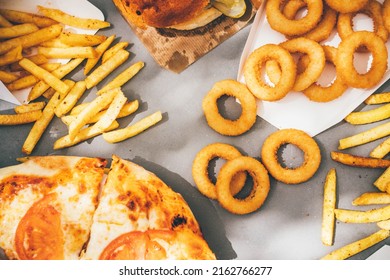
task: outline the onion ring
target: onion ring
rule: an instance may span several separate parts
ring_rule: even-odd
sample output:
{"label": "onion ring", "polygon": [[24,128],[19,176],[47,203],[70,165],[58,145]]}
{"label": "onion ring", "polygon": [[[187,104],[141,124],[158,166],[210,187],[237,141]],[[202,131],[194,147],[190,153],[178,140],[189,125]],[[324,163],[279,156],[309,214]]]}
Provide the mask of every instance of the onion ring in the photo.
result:
{"label": "onion ring", "polygon": [[323,10],[323,4],[322,0],[302,0],[307,4],[308,10],[307,14],[303,17],[297,20],[293,19],[289,19],[282,13],[281,9],[281,5],[285,0],[268,0],[266,4],[266,14],[269,25],[270,24],[271,28],[285,35],[301,35],[309,31],[315,27],[318,23],[320,21]]}
{"label": "onion ring", "polygon": [[[240,152],[234,147],[228,144],[220,143],[214,143],[208,145],[198,152],[193,162],[192,168],[192,172],[193,178],[200,192],[207,197],[211,199],[217,199],[217,195],[215,186],[210,179],[208,172],[209,163],[212,159],[216,158],[220,158],[224,159],[228,161],[238,157],[242,156]],[[246,180],[246,173],[241,172],[236,174],[232,179],[230,186],[230,190],[232,195],[236,195],[240,191],[244,185]]]}
{"label": "onion ring", "polygon": [[[258,98],[262,100],[271,101],[279,100],[286,96],[289,91],[291,90],[294,85],[296,77],[296,65],[294,59],[288,51],[280,46],[272,44],[266,44],[257,49],[250,54],[245,63],[243,72],[247,86],[252,93]],[[266,84],[262,79],[261,74],[261,70],[264,64],[271,60],[276,60],[281,68],[281,74],[279,82],[273,87]]]}
{"label": "onion ring", "polygon": [[[348,86],[359,88],[370,88],[376,85],[383,77],[387,69],[388,52],[385,44],[382,39],[372,32],[366,31],[358,31],[353,33],[342,41],[339,45],[336,60],[336,65],[337,73]],[[373,59],[369,71],[364,74],[361,74],[357,72],[354,66],[354,52],[361,46],[365,47],[372,53]]]}
{"label": "onion ring", "polygon": [[333,9],[341,13],[345,13],[356,12],[361,9],[367,4],[368,0],[352,0],[354,1],[348,0],[325,0],[326,3]]}
{"label": "onion ring", "polygon": [[301,53],[305,53],[309,56],[310,62],[304,72],[297,74],[295,82],[293,88],[294,91],[301,91],[307,88],[317,80],[320,76],[325,66],[325,54],[322,46],[318,43],[312,40],[303,37],[299,37],[284,42],[280,44],[280,45],[291,53],[295,53],[297,52]]}
{"label": "onion ring", "polygon": [[[217,180],[216,187],[218,200],[222,207],[234,214],[247,214],[255,211],[261,207],[268,195],[270,187],[270,181],[268,173],[265,167],[257,160],[251,157],[242,156],[229,161],[221,167]],[[247,171],[253,179],[253,187],[250,194],[244,199],[234,198],[230,191],[230,183],[234,175],[242,171]]]}
{"label": "onion ring", "polygon": [[[320,21],[317,26],[312,29],[306,33],[300,36],[319,42],[326,40],[330,35],[334,29],[337,21],[337,12],[332,9],[327,5],[323,5],[323,14]],[[302,0],[294,0],[286,3],[286,4],[283,10],[283,14],[289,19],[294,19],[297,13],[301,8],[306,7],[306,3]]]}
{"label": "onion ring", "polygon": [[338,18],[337,26],[337,30],[339,35],[342,40],[347,37],[354,32],[353,25],[353,19],[357,13],[363,13],[372,18],[374,26],[374,33],[377,35],[385,42],[388,40],[389,35],[387,30],[384,25],[384,19],[382,16],[382,5],[375,0],[369,0],[369,2],[361,9],[357,12],[353,13],[348,13],[340,14]]}
{"label": "onion ring", "polygon": [[[317,102],[328,102],[338,98],[346,91],[348,87],[337,75],[333,82],[329,86],[325,87],[319,85],[316,82],[302,92],[311,100]],[[326,61],[335,65],[335,62],[337,53],[337,49],[333,47],[329,46],[323,46],[325,54]],[[300,62],[303,62],[303,59],[301,59],[298,64],[298,68],[300,68]]]}
{"label": "onion ring", "polygon": [[384,25],[388,32],[390,32],[390,0],[385,0],[383,4],[382,13],[383,17]]}
{"label": "onion ring", "polygon": [[[257,114],[257,106],[255,98],[246,86],[234,80],[223,80],[216,83],[204,98],[202,104],[203,109],[208,125],[222,135],[235,136],[240,135],[247,131],[252,127],[256,120]],[[217,100],[224,95],[236,97],[239,100],[242,110],[240,117],[235,120],[230,120],[225,118],[219,113]]]}
{"label": "onion ring", "polygon": [[[318,169],[321,161],[321,157],[320,148],[313,138],[303,131],[295,129],[283,129],[273,133],[267,137],[262,147],[261,153],[262,161],[271,175],[277,180],[287,184],[296,184],[304,182],[310,179]],[[283,167],[279,162],[277,153],[282,146],[289,143],[296,146],[304,152],[304,162],[298,168],[291,169]]]}

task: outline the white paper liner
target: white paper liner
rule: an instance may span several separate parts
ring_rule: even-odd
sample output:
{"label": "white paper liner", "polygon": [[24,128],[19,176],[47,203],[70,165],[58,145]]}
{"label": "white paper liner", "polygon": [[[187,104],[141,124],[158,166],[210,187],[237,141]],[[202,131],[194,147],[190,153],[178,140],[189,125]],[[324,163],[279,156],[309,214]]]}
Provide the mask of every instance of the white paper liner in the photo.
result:
{"label": "white paper liner", "polygon": [[[83,18],[92,18],[102,20],[104,20],[104,14],[96,7],[86,0],[32,0],[0,0],[0,8],[5,9],[10,9],[33,13],[39,14],[38,12],[37,5],[45,6],[46,7],[59,9],[69,14]],[[28,94],[31,88],[15,91],[11,93],[0,80],[0,99],[19,105],[23,103],[27,103]],[[74,33],[87,34],[94,34],[99,30],[88,30],[65,26],[64,29]],[[63,59],[59,60],[51,60],[54,62],[58,62],[65,63],[70,60]]]}
{"label": "white paper liner", "polygon": [[[390,72],[387,71],[382,81],[372,88],[366,90],[362,89],[349,88],[342,96],[335,100],[325,103],[319,103],[310,101],[305,95],[299,92],[290,92],[286,97],[276,102],[258,101],[258,115],[278,129],[291,128],[299,129],[308,133],[309,135],[314,136],[326,130],[341,121],[370,95],[390,78]],[[269,43],[277,44],[286,40],[285,36],[272,29],[267,22],[265,10],[265,0],[257,13],[253,23],[245,46],[242,55],[239,68],[238,77],[239,81],[245,83],[242,71],[246,59],[256,48]],[[358,14],[354,19],[355,30],[372,30],[372,20],[366,16]],[[371,54],[360,54],[356,54],[358,63],[356,66],[359,69],[367,69],[367,65],[370,65],[371,58]],[[321,42],[322,45],[338,46],[340,39],[335,29],[333,33],[328,40]],[[326,76],[327,72],[330,68],[324,70],[322,78]],[[390,46],[388,41],[386,44],[388,51]],[[390,55],[387,62],[390,63]]]}

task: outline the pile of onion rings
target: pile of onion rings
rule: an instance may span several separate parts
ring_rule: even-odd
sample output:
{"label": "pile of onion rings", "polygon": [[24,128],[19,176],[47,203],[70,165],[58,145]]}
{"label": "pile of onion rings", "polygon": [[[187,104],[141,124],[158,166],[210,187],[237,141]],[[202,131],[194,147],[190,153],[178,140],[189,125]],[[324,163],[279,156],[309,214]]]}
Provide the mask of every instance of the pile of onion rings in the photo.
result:
{"label": "pile of onion rings", "polygon": [[[333,0],[293,0],[289,1],[279,0],[268,0],[265,7],[267,20],[271,28],[285,35],[288,39],[278,45],[293,55],[294,61],[300,61],[300,57],[306,54],[310,54],[310,62],[306,64],[306,68],[292,67],[290,62],[281,62],[281,51],[276,52],[274,45],[270,49],[269,44],[262,46],[255,50],[248,56],[243,69],[244,78],[248,88],[258,99],[268,101],[277,101],[283,98],[291,91],[302,92],[313,102],[329,102],[339,97],[350,87],[367,89],[376,86],[383,78],[388,68],[387,63],[388,54],[386,44],[389,38],[390,20],[390,0],[386,0],[383,4],[375,0],[359,0],[355,1]],[[369,52],[374,59],[364,74],[359,72],[351,61],[354,56],[354,52]],[[318,88],[318,80],[325,68],[325,61],[335,64],[336,76],[328,87]],[[368,15],[374,23],[374,31],[354,30],[353,19],[358,13]],[[342,41],[331,53],[337,52],[337,55],[330,55],[325,59],[325,49],[329,46],[320,44],[327,39],[336,31]],[[306,14],[302,13],[301,17],[296,16],[301,9],[307,9]],[[291,78],[295,72],[295,82],[291,88]],[[291,61],[291,59],[283,56],[283,61]],[[338,89],[332,94],[327,94],[335,88]],[[314,94],[314,89],[320,89],[320,92]],[[288,76],[290,79],[286,82]]]}
{"label": "pile of onion rings", "polygon": [[[248,156],[244,156],[234,147],[228,144],[220,143],[216,143],[210,144],[201,149],[196,155],[192,167],[192,174],[195,183],[201,193],[211,199],[217,200],[223,208],[234,214],[247,214],[256,211],[262,206],[268,195],[270,187],[270,183],[269,174],[279,181],[288,184],[299,184],[307,181],[315,174],[319,167],[321,162],[321,156],[320,149],[315,140],[306,133],[300,130],[294,129],[283,129],[269,135],[264,142],[261,151],[261,162],[254,158]],[[304,152],[304,159],[302,164],[296,168],[286,168],[279,161],[278,152],[282,146],[287,144],[291,144],[296,146]],[[210,161],[215,158],[222,158],[226,160],[220,169],[215,184],[211,182],[208,172]],[[242,198],[236,195],[244,188],[246,180],[246,174],[249,174],[253,180],[253,185],[249,194]]]}
{"label": "pile of onion rings", "polygon": [[[256,211],[261,207],[268,195],[270,187],[270,182],[268,172],[261,162],[253,158],[247,156],[243,156],[236,148],[228,144],[220,143],[214,143],[208,145],[198,152],[193,162],[192,172],[195,183],[202,194],[212,199],[218,200],[222,207],[234,214],[247,214]],[[208,172],[208,167],[211,160],[217,157],[223,158],[227,161],[221,168],[217,176],[216,185],[211,182]],[[242,198],[235,197],[245,185],[246,177],[246,172],[253,178],[253,185],[250,194]]]}

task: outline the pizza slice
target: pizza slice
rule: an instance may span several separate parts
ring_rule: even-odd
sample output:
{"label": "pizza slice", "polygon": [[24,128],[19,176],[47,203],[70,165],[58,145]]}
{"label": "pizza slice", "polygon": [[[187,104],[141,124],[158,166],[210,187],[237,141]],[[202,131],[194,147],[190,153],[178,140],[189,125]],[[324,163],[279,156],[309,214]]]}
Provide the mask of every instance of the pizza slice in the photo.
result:
{"label": "pizza slice", "polygon": [[189,206],[180,194],[175,192],[154,174],[131,162],[122,159],[114,155],[110,171],[102,190],[98,206],[94,214],[90,238],[85,252],[81,259],[215,259],[215,256],[202,236],[200,227]]}
{"label": "pizza slice", "polygon": [[94,211],[97,207],[99,190],[104,174],[105,160],[96,158],[75,157],[67,156],[47,156],[43,157],[35,157],[21,164],[0,169],[0,245],[9,259],[79,259],[80,252],[88,239]]}

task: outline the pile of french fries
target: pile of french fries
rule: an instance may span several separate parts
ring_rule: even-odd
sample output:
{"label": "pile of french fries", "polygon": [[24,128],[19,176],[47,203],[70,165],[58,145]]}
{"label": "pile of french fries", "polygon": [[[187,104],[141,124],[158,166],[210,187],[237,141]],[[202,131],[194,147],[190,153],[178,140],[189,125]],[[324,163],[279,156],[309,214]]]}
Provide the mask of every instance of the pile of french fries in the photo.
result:
{"label": "pile of french fries", "polygon": [[[120,128],[117,119],[125,117],[135,112],[139,106],[138,100],[129,101],[120,88],[136,75],[145,66],[142,61],[134,63],[106,84],[96,93],[96,97],[90,103],[78,104],[82,96],[89,90],[97,86],[109,75],[130,58],[130,52],[126,50],[129,42],[119,42],[113,45],[115,35],[109,36],[74,33],[66,30],[66,26],[75,28],[97,30],[111,26],[109,22],[93,19],[76,17],[59,10],[41,6],[37,6],[39,14],[35,14],[12,10],[0,9],[0,79],[11,92],[18,90],[30,88],[27,100],[28,104],[15,107],[15,114],[0,115],[0,125],[15,125],[29,123],[34,123],[21,149],[26,154],[30,155],[46,129],[54,117],[60,118],[68,127],[69,134],[62,137],[55,142],[54,149],[69,147],[93,137],[100,135],[109,143],[115,143],[136,135],[156,124],[163,118],[160,111],[156,112],[125,128]],[[80,81],[68,80],[66,76],[84,62],[84,71],[85,79]],[[52,62],[66,59],[66,63]],[[37,101],[38,97],[45,101]]]}
{"label": "pile of french fries", "polygon": [[390,93],[374,93],[364,102],[368,105],[375,105],[373,110],[370,108],[365,111],[351,113],[344,119],[349,123],[353,125],[359,125],[372,123],[382,121],[379,125],[362,132],[339,140],[339,150],[343,150],[365,144],[383,138],[382,142],[369,152],[369,156],[365,157],[340,152],[332,151],[330,156],[333,160],[349,166],[372,168],[381,168],[385,170],[372,184],[377,188],[370,192],[364,193],[352,201],[352,205],[357,206],[372,206],[370,210],[361,211],[357,210],[341,209],[337,209],[336,203],[337,193],[336,170],[332,169],[328,172],[324,186],[324,192],[322,230],[321,238],[324,245],[332,246],[335,232],[335,220],[347,223],[376,223],[378,227],[378,231],[368,236],[335,250],[321,259],[346,259],[384,240],[390,236],[390,161],[383,158],[390,153],[390,138],[386,138],[390,133],[390,121],[386,121],[390,116]]}

